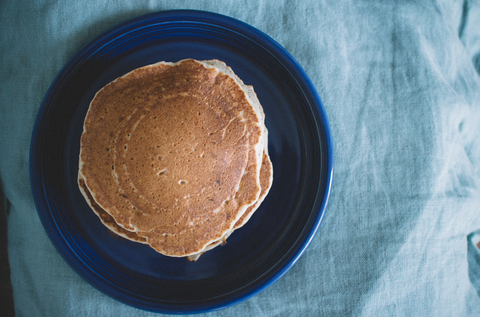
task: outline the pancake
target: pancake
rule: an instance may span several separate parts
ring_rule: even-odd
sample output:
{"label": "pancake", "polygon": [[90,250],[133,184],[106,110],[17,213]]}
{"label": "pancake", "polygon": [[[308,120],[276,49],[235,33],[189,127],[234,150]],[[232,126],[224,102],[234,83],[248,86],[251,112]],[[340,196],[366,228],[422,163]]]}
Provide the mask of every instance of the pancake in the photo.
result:
{"label": "pancake", "polygon": [[211,244],[221,240],[235,225],[243,215],[261,196],[260,172],[264,145],[264,113],[251,87],[246,85],[221,61],[204,61],[184,60],[177,63],[162,62],[137,69],[117,79],[100,90],[91,102],[84,124],[84,131],[82,135],[79,172],[79,187],[86,200],[105,225],[114,232],[128,239],[148,244],[160,253],[171,256],[186,256],[202,252]]}

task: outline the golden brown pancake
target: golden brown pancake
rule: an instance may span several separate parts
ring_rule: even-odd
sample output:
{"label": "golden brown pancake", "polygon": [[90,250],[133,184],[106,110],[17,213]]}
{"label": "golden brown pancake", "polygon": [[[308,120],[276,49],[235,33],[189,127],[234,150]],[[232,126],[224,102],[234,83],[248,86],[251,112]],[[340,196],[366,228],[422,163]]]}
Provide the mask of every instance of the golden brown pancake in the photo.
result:
{"label": "golden brown pancake", "polygon": [[200,252],[229,232],[248,208],[257,202],[260,195],[260,172],[263,149],[264,114],[251,88],[245,89],[243,84],[226,65],[218,61],[199,62],[192,60],[185,60],[177,63],[159,63],[137,69],[107,85],[97,93],[91,104],[85,120],[81,143],[79,185],[87,201],[108,228],[131,240],[147,243],[160,253],[172,256],[186,256]]}

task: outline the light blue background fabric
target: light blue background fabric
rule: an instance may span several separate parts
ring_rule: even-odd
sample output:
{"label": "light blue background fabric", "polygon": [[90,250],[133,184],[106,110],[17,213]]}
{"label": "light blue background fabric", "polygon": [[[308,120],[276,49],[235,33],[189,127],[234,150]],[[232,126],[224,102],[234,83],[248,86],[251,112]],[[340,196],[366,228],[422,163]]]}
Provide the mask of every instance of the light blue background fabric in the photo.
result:
{"label": "light blue background fabric", "polygon": [[307,251],[288,273],[265,291],[243,303],[207,315],[215,316],[480,316],[480,301],[474,286],[480,267],[472,254],[469,268],[467,236],[480,228],[480,3],[476,1],[288,1],[269,0],[217,1],[91,1],[3,0],[0,5],[0,174],[5,196],[9,202],[8,223],[9,253],[17,316],[148,316],[152,314],[123,305],[94,289],[69,268],[50,242],[38,218],[31,195],[28,171],[29,144],[34,120],[42,99],[55,76],[72,55],[90,40],[120,22],[150,12],[182,8],[207,10],[231,16],[252,25],[272,37],[290,52],[311,78],[323,101],[330,121],[335,150],[335,176],[330,203],[322,225]]}

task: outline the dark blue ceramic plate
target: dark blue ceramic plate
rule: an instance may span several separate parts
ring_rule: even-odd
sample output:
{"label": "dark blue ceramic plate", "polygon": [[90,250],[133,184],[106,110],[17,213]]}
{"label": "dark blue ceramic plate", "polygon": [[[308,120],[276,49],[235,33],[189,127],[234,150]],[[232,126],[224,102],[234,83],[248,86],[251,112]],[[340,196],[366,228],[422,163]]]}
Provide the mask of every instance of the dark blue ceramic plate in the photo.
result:
{"label": "dark blue ceramic plate", "polygon": [[[300,66],[282,47],[257,29],[231,18],[212,13],[195,11],[169,11],[142,16],[117,26],[90,42],[69,61],[56,78],[45,97],[38,114],[31,143],[30,162],[31,184],[38,212],[47,233],[61,255],[77,273],[99,290],[126,304],[146,310],[167,313],[196,313],[214,310],[236,304],[253,296],[268,287],[288,271],[300,257],[316,233],[325,212],[332,182],[333,168],[332,142],[326,115],[316,90]],[[218,59],[227,63],[246,84],[253,85],[266,115],[266,125],[269,131],[269,149],[274,169],[274,182],[271,190],[264,202],[248,223],[229,238],[227,245],[206,253],[195,263],[182,259],[162,256],[146,246],[112,236],[87,205],[77,187],[77,173],[80,135],[88,106],[96,91],[109,82],[135,68],[160,61],[177,61],[185,58],[204,59]]]}

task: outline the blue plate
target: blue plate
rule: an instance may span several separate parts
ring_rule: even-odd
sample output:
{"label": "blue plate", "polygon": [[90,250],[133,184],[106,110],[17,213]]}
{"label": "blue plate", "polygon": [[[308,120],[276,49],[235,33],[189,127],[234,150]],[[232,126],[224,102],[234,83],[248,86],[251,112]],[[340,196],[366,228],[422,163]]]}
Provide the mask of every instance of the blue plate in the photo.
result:
{"label": "blue plate", "polygon": [[[304,252],[319,227],[327,205],[333,176],[333,157],[331,136],[326,115],[316,90],[301,67],[280,45],[258,30],[244,23],[222,15],[199,11],[168,11],[143,16],[120,24],[87,44],[63,68],[54,81],[46,95],[38,113],[31,142],[30,159],[31,185],[37,209],[44,227],[56,248],[70,266],[87,281],[102,292],[124,303],[145,310],[173,314],[206,312],[230,306],[250,298],[275,282],[289,270]],[[204,59],[218,59],[227,63],[246,84],[253,85],[266,115],[266,125],[269,131],[269,149],[274,169],[274,181],[270,193],[249,222],[230,237],[227,244],[205,254],[196,262],[162,256],[149,247],[114,236],[102,224],[86,203],[77,186],[77,174],[80,136],[83,128],[83,120],[95,92],[112,80],[138,67],[161,61],[177,61],[185,58]]]}

